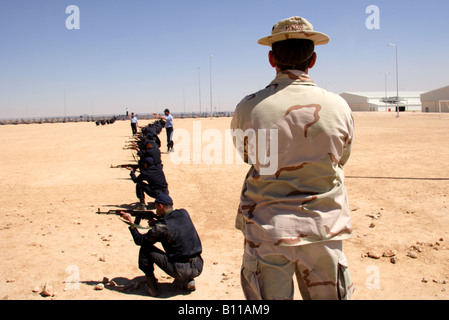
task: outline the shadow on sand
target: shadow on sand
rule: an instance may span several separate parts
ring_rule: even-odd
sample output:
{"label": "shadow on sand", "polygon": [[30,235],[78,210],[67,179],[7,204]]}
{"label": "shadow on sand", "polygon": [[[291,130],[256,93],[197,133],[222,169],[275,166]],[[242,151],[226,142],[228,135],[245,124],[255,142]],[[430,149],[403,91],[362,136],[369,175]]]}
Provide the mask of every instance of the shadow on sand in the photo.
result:
{"label": "shadow on sand", "polygon": [[[105,279],[101,282],[97,281],[81,281],[81,283],[94,287],[94,288],[102,283],[104,286],[104,290],[108,290],[118,292],[123,294],[132,295],[152,297],[148,293],[147,289],[146,276],[140,276],[130,279],[123,277],[116,277],[110,280]],[[167,276],[165,279],[159,279],[158,287],[159,291],[159,296],[154,298],[161,299],[165,299],[180,295],[188,295],[191,293],[180,288],[177,284],[172,283],[173,279]]]}

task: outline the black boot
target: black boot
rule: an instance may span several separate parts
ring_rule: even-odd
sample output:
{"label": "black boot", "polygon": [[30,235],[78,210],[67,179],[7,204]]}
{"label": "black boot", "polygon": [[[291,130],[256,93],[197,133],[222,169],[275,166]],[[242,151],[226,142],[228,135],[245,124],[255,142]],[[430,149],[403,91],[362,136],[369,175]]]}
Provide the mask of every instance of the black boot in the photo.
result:
{"label": "black boot", "polygon": [[148,288],[148,293],[153,297],[157,297],[159,296],[159,292],[158,288],[157,279],[153,276],[149,276],[151,277],[146,277]]}

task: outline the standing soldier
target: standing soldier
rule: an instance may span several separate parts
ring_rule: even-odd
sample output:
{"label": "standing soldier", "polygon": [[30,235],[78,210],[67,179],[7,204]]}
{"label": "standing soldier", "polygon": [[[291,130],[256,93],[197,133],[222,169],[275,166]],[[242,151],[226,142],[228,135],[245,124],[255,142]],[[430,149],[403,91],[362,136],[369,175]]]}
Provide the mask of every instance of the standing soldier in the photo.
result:
{"label": "standing soldier", "polygon": [[167,152],[172,152],[174,151],[173,146],[173,141],[172,139],[174,127],[173,129],[173,117],[170,113],[169,109],[165,109],[164,112],[165,116],[159,116],[158,114],[154,113],[153,114],[156,118],[165,120],[165,126],[167,137]]}
{"label": "standing soldier", "polygon": [[[259,44],[270,46],[269,62],[276,71],[276,77],[267,88],[245,98],[236,108],[231,126],[234,132],[261,132],[273,130],[277,132],[277,141],[267,141],[266,136],[259,134],[257,140],[243,137],[237,141],[236,146],[243,146],[251,168],[245,179],[241,195],[236,225],[243,233],[245,240],[244,254],[241,275],[242,288],[247,299],[293,299],[293,285],[292,278],[295,273],[303,299],[350,299],[353,287],[341,241],[352,237],[352,228],[343,168],[350,155],[354,130],[353,120],[350,108],[341,97],[318,87],[307,74],[316,63],[315,45],[328,44],[328,35],[314,31],[313,26],[304,18],[294,17],[275,23],[270,36],[259,40]],[[272,175],[263,169],[267,164],[265,160],[256,158],[277,150],[277,167]]]}
{"label": "standing soldier", "polygon": [[130,118],[132,131],[133,135],[136,135],[137,134],[137,130],[138,120],[136,116],[135,117],[134,113],[131,113],[131,117]]}

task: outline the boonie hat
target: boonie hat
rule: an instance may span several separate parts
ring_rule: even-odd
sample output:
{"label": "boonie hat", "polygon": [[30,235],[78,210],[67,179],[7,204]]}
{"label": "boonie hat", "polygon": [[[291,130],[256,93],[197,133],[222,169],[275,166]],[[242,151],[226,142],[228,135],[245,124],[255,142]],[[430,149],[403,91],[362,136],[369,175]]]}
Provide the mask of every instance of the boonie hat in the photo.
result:
{"label": "boonie hat", "polygon": [[162,193],[158,195],[157,195],[155,199],[155,202],[160,204],[167,205],[173,205],[173,201],[169,195]]}
{"label": "boonie hat", "polygon": [[328,35],[320,32],[314,31],[313,25],[304,18],[297,16],[295,16],[290,18],[282,20],[278,22],[273,26],[271,35],[258,40],[258,43],[262,45],[271,46],[273,43],[290,39],[307,39],[313,41],[315,45],[323,45],[328,43],[330,39]]}

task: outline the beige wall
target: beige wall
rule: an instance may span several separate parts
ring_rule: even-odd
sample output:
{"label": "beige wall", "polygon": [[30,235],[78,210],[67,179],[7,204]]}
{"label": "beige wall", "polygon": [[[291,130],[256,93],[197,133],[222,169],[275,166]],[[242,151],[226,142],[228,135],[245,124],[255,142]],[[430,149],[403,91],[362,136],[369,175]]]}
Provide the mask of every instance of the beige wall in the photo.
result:
{"label": "beige wall", "polygon": [[[439,112],[439,101],[423,101],[422,104],[422,112]],[[449,102],[445,102],[441,104],[441,112],[449,113],[449,105],[448,107]]]}

